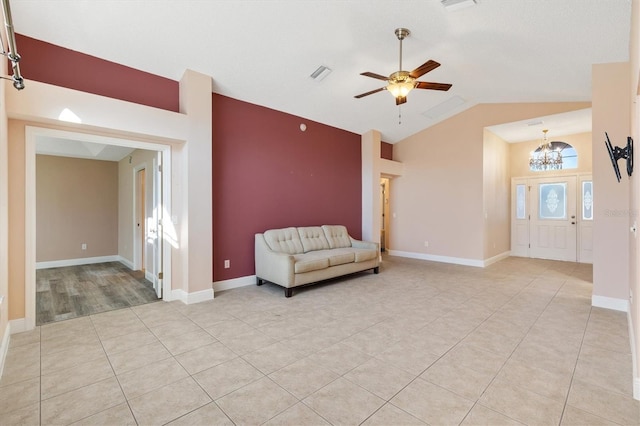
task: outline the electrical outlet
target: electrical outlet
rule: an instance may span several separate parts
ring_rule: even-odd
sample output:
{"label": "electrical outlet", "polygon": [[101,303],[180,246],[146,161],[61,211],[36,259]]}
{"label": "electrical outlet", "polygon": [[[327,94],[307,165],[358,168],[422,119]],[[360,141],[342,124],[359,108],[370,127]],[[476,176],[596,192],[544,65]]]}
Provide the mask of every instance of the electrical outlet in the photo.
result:
{"label": "electrical outlet", "polygon": [[424,247],[429,247],[429,242],[428,241],[424,241]]}
{"label": "electrical outlet", "polygon": [[230,260],[226,259],[228,260],[224,260],[224,267],[225,269],[229,269],[230,267]]}
{"label": "electrical outlet", "polygon": [[85,250],[87,249],[87,245],[86,243],[82,243],[81,246],[81,250]]}

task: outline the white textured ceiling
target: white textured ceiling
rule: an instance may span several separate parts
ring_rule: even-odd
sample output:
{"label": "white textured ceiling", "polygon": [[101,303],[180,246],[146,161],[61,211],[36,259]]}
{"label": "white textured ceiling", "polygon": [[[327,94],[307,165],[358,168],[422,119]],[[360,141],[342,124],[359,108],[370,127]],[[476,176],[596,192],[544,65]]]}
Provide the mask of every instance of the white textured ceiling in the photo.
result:
{"label": "white textured ceiling", "polygon": [[486,128],[504,140],[511,143],[535,140],[539,140],[543,138],[543,130],[548,129],[547,138],[552,141],[561,136],[591,132],[592,116],[592,112],[591,108],[578,110],[547,116],[538,117],[520,121],[491,126]]}
{"label": "white textured ceiling", "polygon": [[[395,142],[478,103],[591,101],[591,65],[597,63],[628,61],[631,0],[477,0],[479,5],[454,12],[445,11],[439,0],[209,0],[11,0],[15,29],[19,33],[179,81],[186,68],[213,76],[215,92],[358,133],[373,129],[381,130],[384,141]],[[398,41],[393,32],[398,26],[410,29],[412,34],[404,42],[404,69],[410,70],[432,58],[443,65],[419,80],[454,84],[449,92],[414,90],[409,94],[407,103],[401,107],[402,123],[398,120],[399,109],[386,91],[356,100],[352,96],[383,86],[384,82],[358,75],[366,70],[387,76],[398,68]],[[456,96],[464,102],[435,117],[427,111]],[[312,80],[309,75],[321,64],[334,70],[322,83]]]}
{"label": "white textured ceiling", "polygon": [[58,138],[57,137],[39,136],[36,141],[36,153],[46,155],[80,158],[87,159],[109,161],[120,161],[136,149],[123,146],[107,145],[99,143]]}

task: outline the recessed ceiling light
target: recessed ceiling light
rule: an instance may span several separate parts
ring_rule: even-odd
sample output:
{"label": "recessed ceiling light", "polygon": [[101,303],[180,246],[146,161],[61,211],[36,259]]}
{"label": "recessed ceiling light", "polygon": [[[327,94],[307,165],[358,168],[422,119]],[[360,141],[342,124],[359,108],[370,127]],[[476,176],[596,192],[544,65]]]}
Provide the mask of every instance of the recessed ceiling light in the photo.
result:
{"label": "recessed ceiling light", "polygon": [[455,11],[477,5],[477,0],[441,0],[441,4],[444,6],[446,10],[450,12]]}
{"label": "recessed ceiling light", "polygon": [[317,81],[321,81],[329,75],[332,71],[331,69],[325,66],[321,65],[310,75],[311,78]]}

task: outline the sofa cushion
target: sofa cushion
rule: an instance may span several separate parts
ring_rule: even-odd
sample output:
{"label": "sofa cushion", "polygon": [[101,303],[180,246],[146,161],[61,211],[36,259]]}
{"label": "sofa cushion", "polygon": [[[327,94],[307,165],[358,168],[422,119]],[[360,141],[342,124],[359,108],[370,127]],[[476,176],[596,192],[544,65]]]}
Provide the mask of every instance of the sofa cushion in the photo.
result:
{"label": "sofa cushion", "polygon": [[307,254],[303,255],[298,255],[294,256],[295,261],[294,268],[294,273],[302,273],[325,269],[329,267],[329,258],[322,256],[311,256]]}
{"label": "sofa cushion", "polygon": [[329,257],[329,265],[334,266],[349,263],[355,262],[355,256],[353,251],[344,251],[344,252],[339,249],[334,249]]}
{"label": "sofa cushion", "polygon": [[378,255],[378,254],[376,250],[366,249],[353,249],[355,256],[355,262],[357,263],[375,259]]}
{"label": "sofa cushion", "polygon": [[264,237],[270,249],[277,252],[289,254],[299,254],[303,253],[303,248],[297,228],[293,227],[268,230],[264,232]]}
{"label": "sofa cushion", "polygon": [[323,225],[322,228],[328,241],[330,249],[340,248],[351,247],[351,240],[347,230],[345,226],[341,225]]}
{"label": "sofa cushion", "polygon": [[305,253],[311,251],[328,249],[329,245],[322,227],[318,226],[314,226],[310,227],[297,227],[298,231],[301,242]]}
{"label": "sofa cushion", "polygon": [[342,248],[340,249],[330,249],[313,252],[314,256],[322,257],[326,257],[329,261],[329,266],[335,266],[355,262],[355,257],[354,250],[350,248]]}

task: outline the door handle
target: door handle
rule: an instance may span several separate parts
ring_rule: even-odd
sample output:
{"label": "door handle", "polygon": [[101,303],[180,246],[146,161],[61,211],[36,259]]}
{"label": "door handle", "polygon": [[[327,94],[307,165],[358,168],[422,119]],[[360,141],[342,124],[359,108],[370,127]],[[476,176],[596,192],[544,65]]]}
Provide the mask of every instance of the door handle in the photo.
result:
{"label": "door handle", "polygon": [[577,222],[573,221],[571,223],[572,225],[576,225],[574,224]]}

